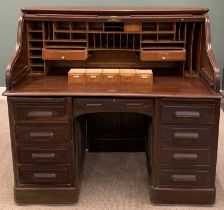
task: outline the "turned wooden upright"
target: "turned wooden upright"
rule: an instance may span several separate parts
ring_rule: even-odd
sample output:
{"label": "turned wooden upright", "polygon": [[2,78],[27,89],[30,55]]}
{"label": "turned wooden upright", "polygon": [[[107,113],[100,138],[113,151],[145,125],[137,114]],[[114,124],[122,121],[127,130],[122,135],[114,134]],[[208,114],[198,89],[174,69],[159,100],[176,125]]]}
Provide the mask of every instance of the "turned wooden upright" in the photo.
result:
{"label": "turned wooden upright", "polygon": [[[87,150],[91,152],[141,151],[146,152],[150,198],[153,203],[168,204],[212,204],[215,200],[215,185],[220,103],[221,96],[219,92],[220,73],[211,49],[210,24],[206,9],[200,8],[63,8],[24,8],[19,19],[16,51],[7,68],[6,75],[6,90],[4,94],[8,99],[9,117],[15,184],[14,191],[15,201],[19,203],[58,203],[65,204],[77,201],[80,187],[85,154]],[[153,69],[153,84],[105,83],[68,85],[67,73],[71,69],[77,69]]]}

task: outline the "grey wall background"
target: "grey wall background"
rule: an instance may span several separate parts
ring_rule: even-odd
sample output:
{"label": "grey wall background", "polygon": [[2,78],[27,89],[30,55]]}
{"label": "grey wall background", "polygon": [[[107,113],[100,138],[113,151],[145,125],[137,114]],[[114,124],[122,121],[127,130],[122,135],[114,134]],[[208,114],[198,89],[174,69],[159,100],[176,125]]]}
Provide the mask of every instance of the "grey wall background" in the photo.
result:
{"label": "grey wall background", "polygon": [[193,6],[206,7],[210,9],[209,13],[211,20],[212,38],[212,42],[215,56],[221,69],[224,69],[224,0],[158,0],[94,0],[36,0],[0,0],[0,87],[5,85],[5,78],[4,73],[9,60],[15,48],[16,34],[17,26],[17,22],[21,7],[30,6],[162,6],[166,6],[170,7],[175,6],[180,6],[191,7]]}

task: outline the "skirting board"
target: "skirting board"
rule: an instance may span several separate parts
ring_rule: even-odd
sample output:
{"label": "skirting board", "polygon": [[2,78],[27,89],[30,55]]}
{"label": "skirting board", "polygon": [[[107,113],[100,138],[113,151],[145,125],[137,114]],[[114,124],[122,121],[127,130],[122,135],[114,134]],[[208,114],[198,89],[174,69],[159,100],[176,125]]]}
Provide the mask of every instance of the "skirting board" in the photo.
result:
{"label": "skirting board", "polygon": [[2,96],[2,94],[6,89],[6,87],[0,87],[0,99],[6,99],[6,97],[4,96]]}
{"label": "skirting board", "polygon": [[221,90],[221,93],[223,97],[222,98],[221,103],[223,103],[224,105],[224,90]]}

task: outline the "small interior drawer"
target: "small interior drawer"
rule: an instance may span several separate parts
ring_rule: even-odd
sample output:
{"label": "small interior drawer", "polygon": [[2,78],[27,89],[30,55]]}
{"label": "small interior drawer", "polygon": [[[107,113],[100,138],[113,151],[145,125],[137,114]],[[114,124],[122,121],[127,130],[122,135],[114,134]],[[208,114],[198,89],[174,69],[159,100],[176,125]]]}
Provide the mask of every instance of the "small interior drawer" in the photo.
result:
{"label": "small interior drawer", "polygon": [[42,169],[25,167],[21,167],[20,169],[19,167],[20,183],[23,184],[41,184],[45,185],[49,184],[51,185],[56,184],[54,185],[61,184],[69,184],[70,182],[70,175],[69,168],[63,167],[55,169]]}
{"label": "small interior drawer", "polygon": [[186,149],[168,148],[161,148],[160,151],[160,163],[174,164],[174,165],[178,164],[197,165],[206,165],[210,164],[211,160],[211,153],[210,149]]}
{"label": "small interior drawer", "polygon": [[49,147],[43,147],[45,148],[38,147],[22,146],[18,146],[17,150],[18,152],[18,162],[24,164],[44,164],[42,163],[49,164],[62,164],[69,163],[69,157],[70,157],[68,148],[64,146],[62,147],[55,148]]}
{"label": "small interior drawer", "polygon": [[57,126],[53,125],[43,126],[39,126],[17,125],[15,130],[16,134],[16,139],[17,143],[22,144],[36,144],[34,145],[41,144],[46,144],[50,145],[61,144],[68,142],[67,127],[63,125]]}
{"label": "small interior drawer", "polygon": [[67,50],[63,49],[60,50],[56,49],[46,49],[44,48],[42,52],[42,58],[45,60],[86,60],[88,56],[87,51],[88,50],[84,48],[84,49]]}
{"label": "small interior drawer", "polygon": [[160,185],[176,187],[182,187],[199,188],[197,187],[205,188],[209,187],[210,183],[210,174],[208,170],[188,170],[190,169],[182,170],[162,169],[160,169],[159,176],[159,181]]}
{"label": "small interior drawer", "polygon": [[141,50],[140,53],[140,59],[143,61],[185,61],[186,59],[186,50],[184,49],[180,49],[182,50]]}
{"label": "small interior drawer", "polygon": [[70,69],[70,71],[68,73],[68,84],[85,84],[85,76],[86,70],[84,69]]}

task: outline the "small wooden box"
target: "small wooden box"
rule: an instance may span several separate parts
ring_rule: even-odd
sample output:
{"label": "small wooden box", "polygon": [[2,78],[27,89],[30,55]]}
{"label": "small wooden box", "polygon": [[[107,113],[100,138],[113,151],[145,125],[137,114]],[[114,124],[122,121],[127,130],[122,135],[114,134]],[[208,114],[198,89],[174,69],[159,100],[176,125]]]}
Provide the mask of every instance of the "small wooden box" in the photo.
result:
{"label": "small wooden box", "polygon": [[124,26],[124,32],[141,32],[142,30],[142,24],[140,23],[125,23]]}
{"label": "small wooden box", "polygon": [[70,71],[68,73],[68,84],[85,84],[85,75],[86,69],[70,69]]}
{"label": "small wooden box", "polygon": [[152,70],[149,69],[145,70],[141,70],[137,69],[136,72],[136,80],[137,84],[153,84],[153,74]]}
{"label": "small wooden box", "polygon": [[102,69],[86,69],[86,83],[100,83],[102,80]]}
{"label": "small wooden box", "polygon": [[120,82],[123,83],[135,83],[136,81],[136,76],[135,74],[136,70],[134,69],[120,69]]}
{"label": "small wooden box", "polygon": [[103,82],[106,83],[117,83],[121,82],[119,80],[119,69],[103,69]]}

